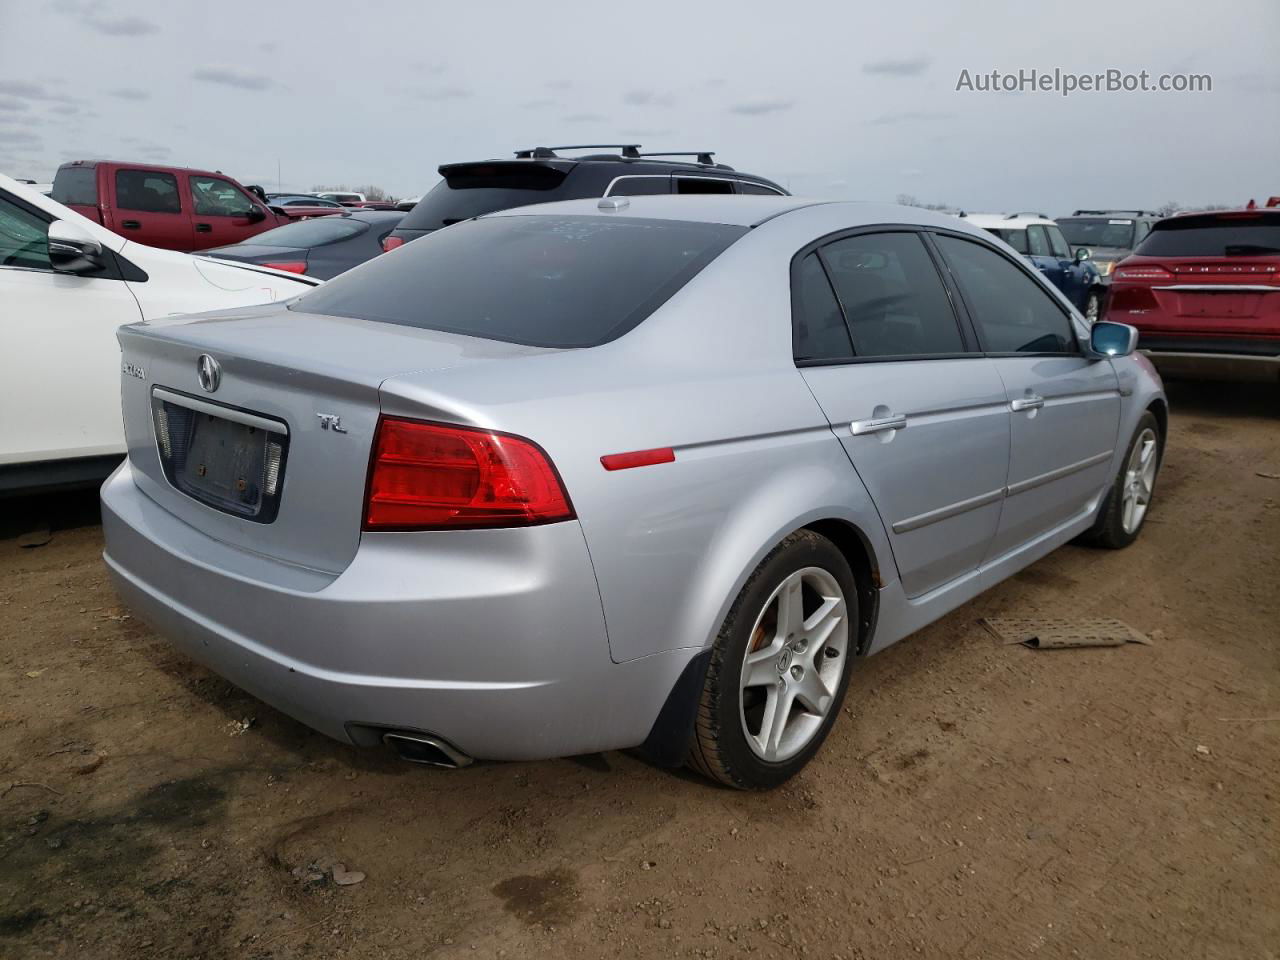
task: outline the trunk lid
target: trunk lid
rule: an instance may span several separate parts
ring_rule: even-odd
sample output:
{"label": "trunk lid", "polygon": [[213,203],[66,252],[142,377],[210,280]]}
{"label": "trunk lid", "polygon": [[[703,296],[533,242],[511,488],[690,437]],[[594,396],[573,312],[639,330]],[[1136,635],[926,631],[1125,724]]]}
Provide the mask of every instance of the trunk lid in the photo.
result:
{"label": "trunk lid", "polygon": [[1130,257],[1116,267],[1112,293],[1112,307],[1117,319],[1154,332],[1212,334],[1228,336],[1280,336],[1280,257],[1183,258],[1171,257]]}
{"label": "trunk lid", "polygon": [[[360,539],[368,461],[379,412],[379,386],[390,377],[488,362],[544,350],[397,325],[304,313],[275,304],[126,326],[118,332],[123,354],[122,396],[129,457],[139,487],[159,504],[207,536],[277,560],[330,573],[341,572],[353,557]],[[253,517],[205,495],[208,484],[237,481],[236,470],[264,488],[261,460],[248,462],[228,445],[232,436],[248,437],[251,425],[263,431],[252,442],[276,442],[283,449],[273,507]],[[165,406],[166,432],[187,431],[178,460],[162,455],[156,405]],[[213,391],[201,384],[200,361],[205,354],[217,362],[221,376]]]}

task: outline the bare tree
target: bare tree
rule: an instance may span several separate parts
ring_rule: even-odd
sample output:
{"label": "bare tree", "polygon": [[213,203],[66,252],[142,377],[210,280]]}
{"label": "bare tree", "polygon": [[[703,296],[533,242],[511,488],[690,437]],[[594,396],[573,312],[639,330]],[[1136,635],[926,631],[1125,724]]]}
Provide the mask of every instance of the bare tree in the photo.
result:
{"label": "bare tree", "polygon": [[1183,209],[1181,204],[1175,201],[1169,201],[1157,208],[1155,212],[1162,217],[1169,217]]}

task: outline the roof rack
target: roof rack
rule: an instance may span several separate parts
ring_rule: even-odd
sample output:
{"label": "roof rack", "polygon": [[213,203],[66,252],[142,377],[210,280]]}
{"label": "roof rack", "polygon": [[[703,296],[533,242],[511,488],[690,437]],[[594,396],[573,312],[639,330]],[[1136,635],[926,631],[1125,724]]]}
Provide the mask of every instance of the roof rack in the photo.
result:
{"label": "roof rack", "polygon": [[1042,219],[1052,219],[1043,213],[1034,211],[1019,211],[1009,214],[1004,218],[1007,220],[1012,220],[1022,216],[1031,216],[1038,217]]}
{"label": "roof rack", "polygon": [[1099,210],[1085,209],[1080,209],[1073,212],[1072,216],[1104,215],[1111,214],[1128,214],[1136,216],[1159,216],[1157,212],[1137,209],[1130,210],[1122,209],[1103,209]]}
{"label": "roof rack", "polygon": [[664,152],[649,152],[637,154],[641,157],[670,157],[691,156],[696,157],[698,165],[715,165],[714,158],[714,151],[666,151]]}
{"label": "roof rack", "polygon": [[602,144],[564,145],[548,147],[542,146],[518,150],[514,152],[517,159],[546,158],[553,158],[557,156],[556,151],[567,150],[613,148],[619,148],[622,156],[631,159],[637,159],[641,156],[639,152],[640,144],[630,143],[628,144]]}

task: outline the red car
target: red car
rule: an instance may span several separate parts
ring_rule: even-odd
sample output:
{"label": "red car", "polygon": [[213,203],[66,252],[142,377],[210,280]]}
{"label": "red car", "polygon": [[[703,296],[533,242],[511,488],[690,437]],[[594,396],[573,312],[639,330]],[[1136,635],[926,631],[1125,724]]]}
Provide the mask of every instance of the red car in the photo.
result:
{"label": "red car", "polygon": [[1134,325],[1140,332],[1139,346],[1166,376],[1184,375],[1209,379],[1280,381],[1280,207],[1184,214],[1158,221],[1132,255],[1115,265],[1107,319]]}
{"label": "red car", "polygon": [[332,215],[338,211],[330,207],[271,207],[231,177],[217,172],[149,164],[108,161],[75,161],[61,165],[54,179],[51,198],[129,239],[150,246],[189,252],[237,243],[269,229],[307,217]]}

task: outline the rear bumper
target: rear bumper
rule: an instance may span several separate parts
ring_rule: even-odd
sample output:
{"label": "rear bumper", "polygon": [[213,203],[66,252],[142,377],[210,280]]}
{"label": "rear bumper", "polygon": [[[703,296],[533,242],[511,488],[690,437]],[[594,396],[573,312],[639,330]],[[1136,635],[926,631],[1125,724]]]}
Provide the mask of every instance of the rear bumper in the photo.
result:
{"label": "rear bumper", "polygon": [[600,600],[580,527],[575,521],[517,530],[365,534],[353,562],[337,577],[279,563],[211,539],[161,508],[136,487],[127,461],[102,487],[105,560],[121,600],[184,652],[249,692],[322,733],[351,743],[372,744],[384,730],[418,730],[441,737],[471,757],[502,760],[537,759],[636,746],[643,742],[693,650],[674,651],[618,665],[610,659]]}
{"label": "rear bumper", "polygon": [[1163,376],[1173,378],[1182,377],[1231,380],[1273,382],[1280,378],[1280,340],[1264,338],[1217,338],[1197,336],[1171,336],[1149,335],[1144,332],[1140,334],[1139,347],[1151,360]]}

